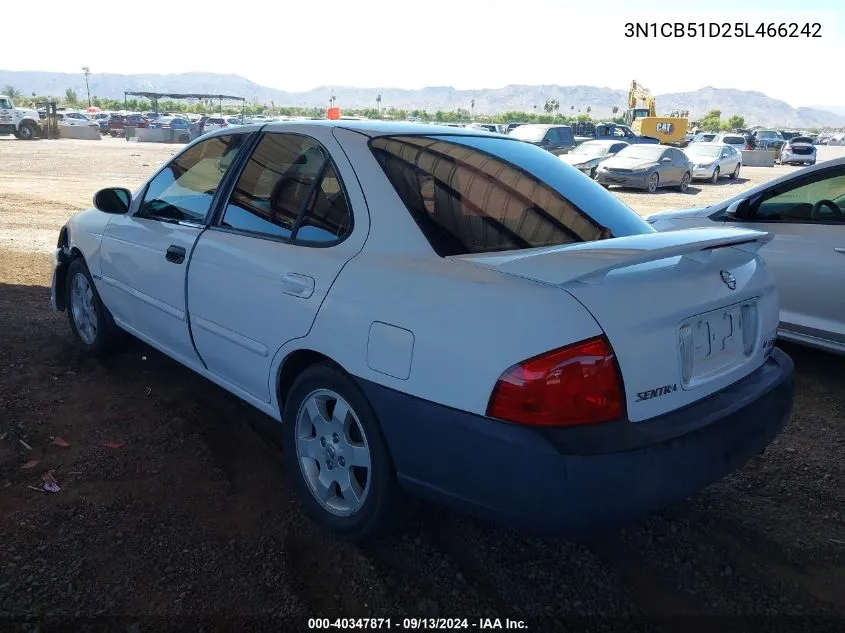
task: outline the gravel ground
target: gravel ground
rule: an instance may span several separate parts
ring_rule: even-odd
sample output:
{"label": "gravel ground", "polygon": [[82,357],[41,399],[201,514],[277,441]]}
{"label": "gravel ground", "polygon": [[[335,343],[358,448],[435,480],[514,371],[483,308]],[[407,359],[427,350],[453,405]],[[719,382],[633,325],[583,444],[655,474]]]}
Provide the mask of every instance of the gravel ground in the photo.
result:
{"label": "gravel ground", "polygon": [[[74,632],[96,625],[107,631],[195,630],[259,630],[305,630],[310,617],[391,617],[398,617],[524,618],[534,631],[582,630],[669,631],[845,630],[845,373],[841,358],[787,346],[798,368],[796,409],[785,431],[767,451],[738,472],[669,511],[577,543],[529,538],[408,499],[400,531],[363,550],[328,539],[302,515],[283,470],[278,425],[225,392],[138,342],[104,365],[78,354],[71,345],[66,314],[53,315],[48,306],[49,252],[65,219],[104,184],[136,186],[175,151],[171,146],[130,144],[122,140],[21,142],[0,139],[0,486],[0,630],[15,629],[10,618],[54,618]],[[789,168],[744,168],[742,183],[698,186],[690,194],[620,192],[620,196],[640,213],[713,202]],[[62,488],[57,495],[33,489],[50,472]],[[120,620],[94,620],[95,616],[117,616]]]}

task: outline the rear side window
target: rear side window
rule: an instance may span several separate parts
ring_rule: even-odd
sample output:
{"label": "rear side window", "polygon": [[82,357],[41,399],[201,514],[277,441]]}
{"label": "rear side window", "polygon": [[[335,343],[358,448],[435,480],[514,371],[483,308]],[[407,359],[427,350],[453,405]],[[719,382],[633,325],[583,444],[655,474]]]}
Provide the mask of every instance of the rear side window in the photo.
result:
{"label": "rear side window", "polygon": [[[497,155],[472,147],[467,143],[480,142],[502,151],[502,155],[517,159],[527,150],[527,158],[541,163],[539,169],[558,169],[555,177],[569,177],[568,171],[556,157],[535,146],[497,138],[463,140],[459,137],[380,137],[371,141],[371,149],[399,195],[438,254],[442,256],[533,248],[596,240],[613,237],[611,230],[599,224],[540,178]],[[604,202],[604,189],[587,182],[596,189],[597,204]]]}
{"label": "rear side window", "polygon": [[327,153],[317,141],[306,136],[274,133],[263,137],[244,168],[232,192],[220,224],[226,228],[283,239],[295,239],[311,242],[335,242],[345,237],[351,227],[351,215],[343,187]]}

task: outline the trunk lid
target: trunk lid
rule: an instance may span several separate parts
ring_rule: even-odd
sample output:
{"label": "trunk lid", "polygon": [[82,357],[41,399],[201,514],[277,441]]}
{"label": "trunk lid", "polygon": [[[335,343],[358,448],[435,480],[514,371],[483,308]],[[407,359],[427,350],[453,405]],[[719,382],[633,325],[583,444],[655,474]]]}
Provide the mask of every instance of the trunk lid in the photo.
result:
{"label": "trunk lid", "polygon": [[639,422],[688,405],[730,385],[759,367],[771,351],[778,323],[778,301],[776,289],[757,250],[772,239],[772,234],[757,231],[703,228],[647,234],[519,252],[459,256],[460,260],[557,287],[569,293],[590,311],[607,336],[618,359],[624,383],[629,420]]}

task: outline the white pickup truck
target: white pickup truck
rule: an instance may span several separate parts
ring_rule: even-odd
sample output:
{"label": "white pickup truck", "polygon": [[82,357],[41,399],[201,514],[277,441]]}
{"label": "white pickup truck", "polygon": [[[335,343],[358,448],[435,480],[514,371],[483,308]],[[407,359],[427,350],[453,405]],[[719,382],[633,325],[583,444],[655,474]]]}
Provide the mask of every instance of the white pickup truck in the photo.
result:
{"label": "white pickup truck", "polygon": [[23,108],[16,108],[10,97],[5,95],[0,95],[0,135],[14,134],[15,137],[22,140],[31,140],[37,136],[40,128],[39,124],[40,118],[38,114],[35,110]]}

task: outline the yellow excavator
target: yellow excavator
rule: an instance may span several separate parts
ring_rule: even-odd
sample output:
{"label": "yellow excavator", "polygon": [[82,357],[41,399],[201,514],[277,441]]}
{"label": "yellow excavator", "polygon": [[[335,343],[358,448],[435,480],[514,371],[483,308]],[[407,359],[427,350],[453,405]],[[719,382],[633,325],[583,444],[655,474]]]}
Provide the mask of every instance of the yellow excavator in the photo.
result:
{"label": "yellow excavator", "polygon": [[[648,89],[640,85],[634,79],[628,94],[628,109],[625,113],[625,123],[638,135],[658,138],[662,144],[684,146],[689,122],[687,118],[675,115],[680,113],[676,111],[667,117],[658,117],[656,113],[656,102]],[[640,100],[644,107],[637,107]]]}

